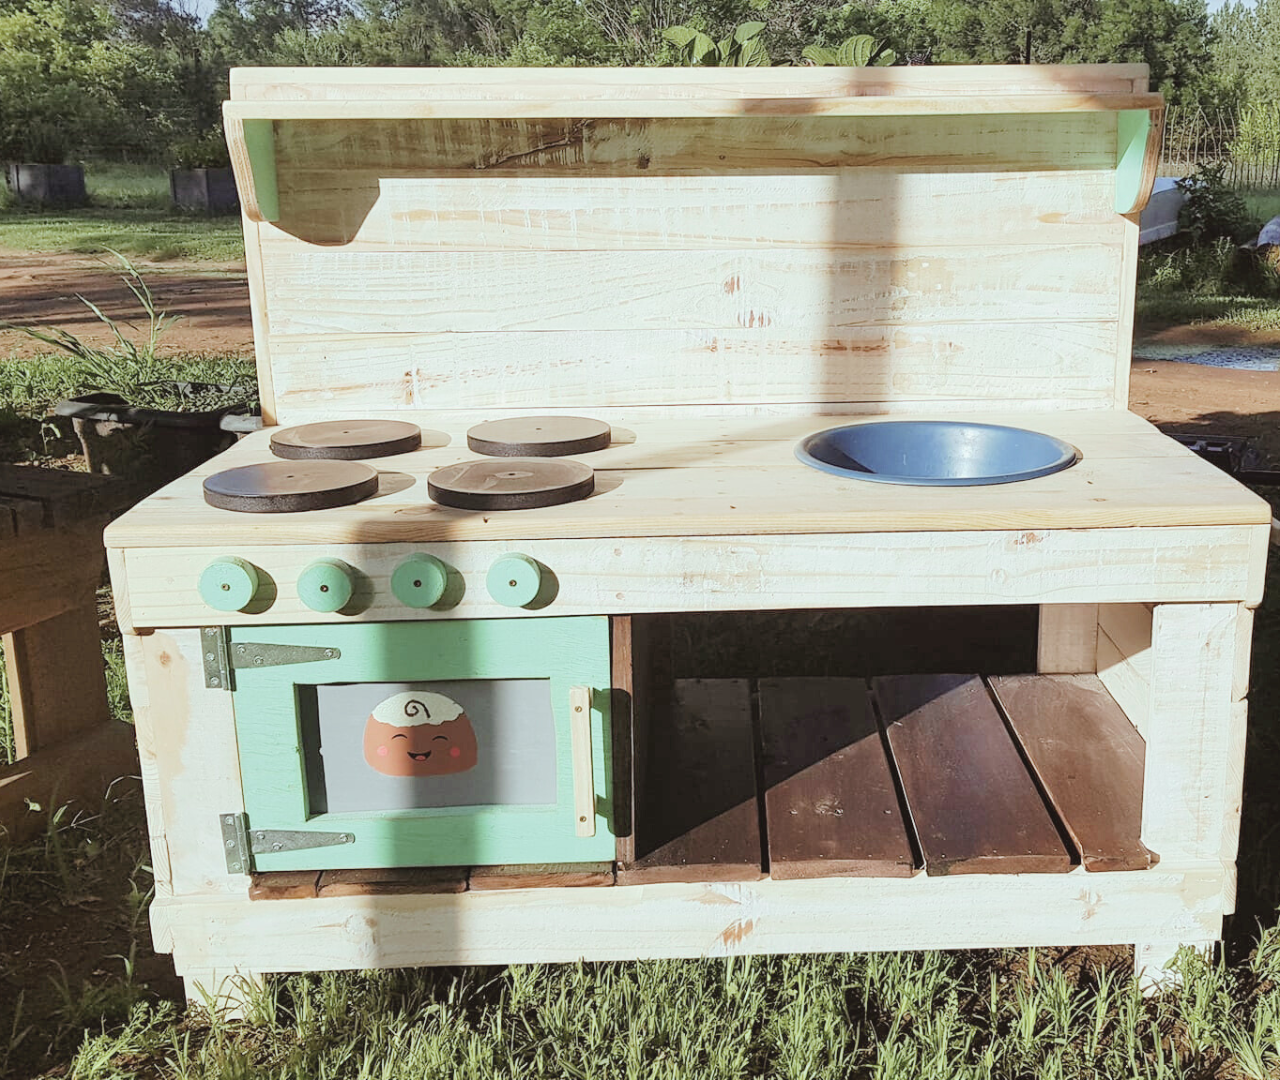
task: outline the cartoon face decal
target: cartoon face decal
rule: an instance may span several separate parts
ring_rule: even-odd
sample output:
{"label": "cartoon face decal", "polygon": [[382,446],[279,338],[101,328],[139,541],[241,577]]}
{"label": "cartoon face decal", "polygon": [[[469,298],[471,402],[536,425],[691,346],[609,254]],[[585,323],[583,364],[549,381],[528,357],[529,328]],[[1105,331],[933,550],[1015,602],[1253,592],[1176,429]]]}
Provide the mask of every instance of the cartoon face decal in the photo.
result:
{"label": "cartoon face decal", "polygon": [[469,719],[459,704],[441,694],[411,691],[394,695],[376,706],[366,723],[364,735],[364,754],[366,762],[377,771],[390,776],[413,777],[442,775],[468,771],[476,765],[478,752],[475,734]]}

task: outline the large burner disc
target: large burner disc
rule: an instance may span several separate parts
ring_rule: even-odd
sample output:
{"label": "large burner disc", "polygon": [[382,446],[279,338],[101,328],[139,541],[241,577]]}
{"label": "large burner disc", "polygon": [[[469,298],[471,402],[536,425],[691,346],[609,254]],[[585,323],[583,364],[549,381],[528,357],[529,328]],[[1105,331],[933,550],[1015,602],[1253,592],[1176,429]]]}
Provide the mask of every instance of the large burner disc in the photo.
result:
{"label": "large burner disc", "polygon": [[368,465],[347,461],[281,461],[245,466],[224,471],[207,478],[203,485],[205,501],[218,508],[248,513],[280,513],[324,509],[352,504],[375,494],[379,483],[377,471]]}
{"label": "large burner disc", "polygon": [[594,492],[594,471],[587,466],[575,461],[552,461],[536,459],[507,458],[502,460],[473,460],[438,469],[428,476],[428,493],[435,502],[442,505],[471,510],[498,510],[525,509],[557,505],[585,498]]}
{"label": "large burner disc", "polygon": [[594,419],[572,416],[533,416],[495,420],[476,425],[467,432],[468,448],[478,453],[498,457],[556,457],[597,451],[610,446],[611,430],[608,424]]}
{"label": "large burner disc", "polygon": [[270,444],[273,454],[284,459],[322,459],[353,460],[397,455],[418,449],[422,443],[422,434],[418,426],[408,422],[367,419],[319,422],[282,429],[271,436]]}

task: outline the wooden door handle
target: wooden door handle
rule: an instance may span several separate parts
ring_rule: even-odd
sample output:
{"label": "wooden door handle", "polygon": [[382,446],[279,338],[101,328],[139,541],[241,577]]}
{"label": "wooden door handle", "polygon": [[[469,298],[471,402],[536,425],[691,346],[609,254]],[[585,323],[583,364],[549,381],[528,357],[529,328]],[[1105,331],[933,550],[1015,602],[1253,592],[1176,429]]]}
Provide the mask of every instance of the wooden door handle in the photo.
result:
{"label": "wooden door handle", "polygon": [[578,837],[591,837],[595,835],[595,801],[591,733],[591,688],[583,686],[570,687],[570,718],[571,752],[574,792],[575,832]]}

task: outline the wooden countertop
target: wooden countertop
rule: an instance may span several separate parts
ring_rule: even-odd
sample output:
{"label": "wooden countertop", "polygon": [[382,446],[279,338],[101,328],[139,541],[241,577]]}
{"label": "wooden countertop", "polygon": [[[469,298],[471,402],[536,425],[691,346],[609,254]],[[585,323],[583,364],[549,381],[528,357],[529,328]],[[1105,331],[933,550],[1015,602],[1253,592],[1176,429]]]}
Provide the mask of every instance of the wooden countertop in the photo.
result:
{"label": "wooden countertop", "polygon": [[[963,418],[1025,427],[1066,439],[1083,453],[1080,463],[1048,477],[1004,485],[951,488],[897,486],[835,477],[803,465],[794,457],[794,446],[804,435],[845,423],[887,419],[882,416],[793,416],[646,418],[642,413],[612,417],[615,441],[608,449],[577,458],[597,469],[597,493],[582,502],[543,509],[500,512],[465,511],[437,506],[427,497],[426,476],[438,467],[478,456],[466,449],[465,429],[501,414],[470,413],[464,420],[436,419],[436,428],[449,434],[448,446],[373,461],[382,475],[380,494],[353,507],[279,515],[238,514],[208,507],[202,497],[202,478],[224,469],[270,460],[269,429],[249,436],[208,464],[159,491],[112,524],[106,532],[107,547],[197,547],[225,544],[314,544],[773,534],[816,534],[1268,524],[1272,518],[1268,503],[1128,411],[1097,410],[1073,412],[965,414]],[[896,419],[952,419],[947,414],[899,414]],[[433,421],[419,413],[412,417],[428,429]]]}

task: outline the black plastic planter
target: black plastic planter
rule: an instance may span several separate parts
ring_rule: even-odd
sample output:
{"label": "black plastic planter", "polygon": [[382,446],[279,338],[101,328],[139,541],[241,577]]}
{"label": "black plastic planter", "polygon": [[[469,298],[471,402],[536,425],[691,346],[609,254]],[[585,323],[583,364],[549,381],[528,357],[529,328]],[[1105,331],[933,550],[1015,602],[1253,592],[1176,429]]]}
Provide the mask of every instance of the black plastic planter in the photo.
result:
{"label": "black plastic planter", "polygon": [[[184,412],[133,406],[123,398],[109,393],[95,393],[61,401],[54,408],[55,415],[70,417],[84,451],[90,472],[118,476],[126,481],[139,499],[194,468],[236,442],[236,434],[257,427],[261,420],[246,415],[243,400],[215,410]],[[173,383],[176,392],[216,391],[230,395],[237,391],[230,387]]]}
{"label": "black plastic planter", "polygon": [[169,171],[171,199],[175,207],[184,210],[195,211],[212,215],[231,214],[239,211],[239,202],[233,172],[230,168],[198,168]]}
{"label": "black plastic planter", "polygon": [[32,204],[50,206],[80,206],[87,202],[84,171],[81,166],[73,165],[26,163],[8,163],[6,177],[9,188],[20,201]]}

